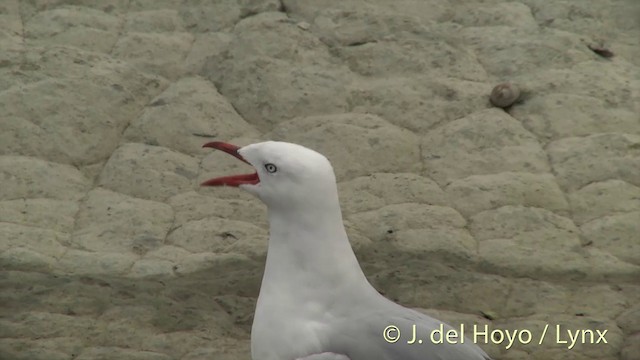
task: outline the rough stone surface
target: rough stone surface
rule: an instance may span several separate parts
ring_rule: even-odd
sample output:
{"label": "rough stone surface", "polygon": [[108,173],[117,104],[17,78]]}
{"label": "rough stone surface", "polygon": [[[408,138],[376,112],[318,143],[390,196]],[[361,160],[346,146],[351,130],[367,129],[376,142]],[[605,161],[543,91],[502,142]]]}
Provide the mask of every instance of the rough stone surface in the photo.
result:
{"label": "rough stone surface", "polygon": [[170,150],[164,147],[153,146],[137,143],[127,143],[117,148],[105,165],[98,181],[99,185],[132,196],[154,200],[164,200],[177,193],[191,189],[198,173],[198,163],[197,159],[181,153]]}
{"label": "rough stone surface", "polygon": [[425,170],[425,174],[435,179],[442,186],[448,185],[451,181],[465,178],[472,175],[484,175],[508,172],[543,173],[550,172],[547,155],[534,135],[527,131],[518,120],[510,116],[501,110],[491,109],[479,111],[463,118],[452,121],[435,128],[422,138],[421,147]]}
{"label": "rough stone surface", "polygon": [[[371,284],[389,298],[459,326],[532,332],[531,344],[478,341],[495,359],[640,360],[640,35],[640,2],[633,0],[487,0],[482,2],[467,0],[232,0],[210,1],[137,0],[0,0],[0,359],[36,359],[237,360],[250,358],[250,329],[264,264],[268,230],[264,205],[246,193],[230,188],[201,189],[197,184],[209,178],[248,170],[247,165],[221,153],[200,149],[206,141],[221,140],[243,145],[267,139],[287,140],[315,148],[329,157],[336,171],[347,232]],[[492,87],[502,82],[513,82],[523,90],[522,100],[502,111],[488,101]],[[607,344],[580,343],[568,350],[568,331],[607,330]],[[588,44],[601,44],[616,55],[605,59],[589,49]],[[545,342],[538,341],[548,324]]]}

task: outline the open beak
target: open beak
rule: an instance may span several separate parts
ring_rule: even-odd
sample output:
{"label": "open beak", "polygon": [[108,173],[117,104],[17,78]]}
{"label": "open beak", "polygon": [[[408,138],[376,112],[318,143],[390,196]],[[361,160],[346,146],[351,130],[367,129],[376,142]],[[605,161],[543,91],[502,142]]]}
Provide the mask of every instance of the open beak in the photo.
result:
{"label": "open beak", "polygon": [[[256,171],[255,173],[249,174],[235,175],[222,177],[211,179],[201,183],[201,186],[230,186],[237,187],[244,184],[249,184],[253,185],[258,184],[260,181]],[[211,142],[204,145],[203,146],[223,151],[250,165],[252,165],[238,153],[239,147],[235,145],[221,142]]]}

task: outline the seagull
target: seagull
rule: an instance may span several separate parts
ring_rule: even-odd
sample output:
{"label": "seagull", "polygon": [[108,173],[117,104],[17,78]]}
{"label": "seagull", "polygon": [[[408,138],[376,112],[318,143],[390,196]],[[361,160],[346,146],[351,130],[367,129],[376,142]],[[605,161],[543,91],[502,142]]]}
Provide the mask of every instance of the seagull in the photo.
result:
{"label": "seagull", "polygon": [[255,171],[248,174],[220,177],[203,182],[201,186],[226,186],[237,187],[257,197],[268,207],[269,236],[266,263],[251,331],[251,354],[253,360],[486,360],[491,359],[483,350],[458,331],[457,337],[446,338],[447,331],[457,331],[451,326],[417,311],[397,304],[381,295],[367,280],[350,245],[343,223],[335,175],[330,161],[320,153],[297,144],[274,141],[267,141],[241,147],[223,142],[210,142],[202,146],[223,151],[252,166]]}

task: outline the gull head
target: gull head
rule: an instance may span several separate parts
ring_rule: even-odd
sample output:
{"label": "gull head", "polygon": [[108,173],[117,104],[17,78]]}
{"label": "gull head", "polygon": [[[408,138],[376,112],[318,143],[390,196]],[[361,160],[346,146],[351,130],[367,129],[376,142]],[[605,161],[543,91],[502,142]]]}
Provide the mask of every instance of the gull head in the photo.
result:
{"label": "gull head", "polygon": [[203,146],[223,151],[252,166],[255,171],[247,174],[227,176],[213,179],[203,182],[201,186],[227,186],[238,187],[258,197],[270,208],[277,208],[282,207],[294,209],[313,204],[317,205],[325,201],[333,201],[333,197],[337,198],[337,191],[335,175],[332,167],[328,159],[320,153],[297,144],[273,141],[252,144],[243,147],[221,142],[210,142]]}

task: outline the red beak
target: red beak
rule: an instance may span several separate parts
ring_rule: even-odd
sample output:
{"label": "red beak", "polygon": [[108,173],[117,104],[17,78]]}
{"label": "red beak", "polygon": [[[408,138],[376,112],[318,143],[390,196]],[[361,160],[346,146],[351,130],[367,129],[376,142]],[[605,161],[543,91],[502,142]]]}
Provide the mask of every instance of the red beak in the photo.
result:
{"label": "red beak", "polygon": [[[259,183],[257,172],[250,174],[246,174],[229,176],[211,179],[201,183],[201,186],[230,186],[237,187],[243,184],[255,184]],[[242,157],[238,152],[240,148],[238,146],[221,142],[211,142],[204,145],[203,146],[223,151],[250,165],[252,165]]]}

